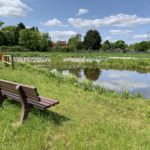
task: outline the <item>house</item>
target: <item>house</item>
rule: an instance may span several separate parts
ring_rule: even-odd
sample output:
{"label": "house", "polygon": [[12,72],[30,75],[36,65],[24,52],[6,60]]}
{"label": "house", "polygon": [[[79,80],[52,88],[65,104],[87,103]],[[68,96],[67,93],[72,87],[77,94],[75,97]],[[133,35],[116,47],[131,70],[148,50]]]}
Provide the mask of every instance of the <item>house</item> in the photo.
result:
{"label": "house", "polygon": [[64,48],[68,48],[68,43],[67,45],[66,41],[58,41],[55,43],[54,41],[52,44],[52,49],[56,49],[58,47]]}

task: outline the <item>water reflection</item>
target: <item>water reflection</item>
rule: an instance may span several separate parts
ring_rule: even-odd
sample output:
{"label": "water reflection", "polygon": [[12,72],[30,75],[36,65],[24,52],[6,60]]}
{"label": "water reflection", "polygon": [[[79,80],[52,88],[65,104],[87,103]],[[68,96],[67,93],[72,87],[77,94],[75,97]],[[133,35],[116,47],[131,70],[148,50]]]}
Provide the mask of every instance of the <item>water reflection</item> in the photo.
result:
{"label": "water reflection", "polygon": [[80,68],[76,68],[74,69],[70,69],[69,72],[79,78],[81,77],[81,69]]}
{"label": "water reflection", "polygon": [[141,93],[146,98],[150,98],[150,73],[137,73],[136,71],[114,70],[101,70],[97,68],[96,69],[92,69],[88,68],[83,69],[75,68],[77,69],[73,69],[57,70],[63,74],[72,74],[81,79],[87,79],[93,81],[93,84],[102,86],[103,87],[109,89],[115,90],[121,92],[119,91],[127,90],[132,93]]}
{"label": "water reflection", "polygon": [[96,81],[100,76],[101,72],[101,70],[97,68],[95,69],[88,68],[84,69],[84,74],[86,77],[88,79],[92,81]]}

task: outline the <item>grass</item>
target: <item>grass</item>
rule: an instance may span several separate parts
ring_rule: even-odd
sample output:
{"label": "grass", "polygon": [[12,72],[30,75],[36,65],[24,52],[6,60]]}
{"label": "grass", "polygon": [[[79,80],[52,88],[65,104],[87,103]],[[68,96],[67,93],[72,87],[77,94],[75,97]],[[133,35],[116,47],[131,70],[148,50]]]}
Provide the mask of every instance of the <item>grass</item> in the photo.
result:
{"label": "grass", "polygon": [[12,101],[5,101],[3,106],[0,110],[0,117],[1,121],[0,126],[0,146],[1,150],[34,150],[38,149],[40,150],[59,149],[63,150],[70,149],[76,150],[77,149],[100,149],[107,150],[111,149],[118,150],[125,150],[129,149],[136,150],[138,149],[143,150],[150,150],[150,101],[147,101],[141,98],[133,97],[125,97],[112,92],[103,92],[99,93],[96,89],[92,90],[82,88],[73,84],[73,80],[66,79],[64,80],[59,77],[49,73],[45,70],[37,69],[27,65],[17,65],[17,68],[13,71],[9,68],[5,68],[0,64],[0,79],[5,79],[22,83],[36,86],[40,94],[44,96],[59,100],[60,104],[51,108],[47,111],[41,111],[35,108],[32,108],[27,121],[23,126],[15,126],[15,123],[18,122],[20,114],[20,104]]}
{"label": "grass", "polygon": [[31,57],[46,56],[52,59],[53,60],[61,60],[67,57],[72,57],[89,58],[99,58],[116,57],[127,57],[144,58],[150,58],[150,53],[146,52],[140,53],[121,53],[113,52],[115,53],[111,52],[96,52],[92,51],[94,52],[71,52],[67,53],[63,52],[4,52],[4,54],[11,54],[15,56],[18,56]]}
{"label": "grass", "polygon": [[[41,64],[45,66],[43,67],[56,68],[68,68],[72,67],[73,68],[80,67],[84,68],[86,67],[97,68],[114,69],[118,69],[135,70],[139,72],[150,72],[150,53],[115,53],[97,52],[93,53],[89,52],[85,53],[79,52],[70,53],[52,52],[16,52],[8,53],[9,52],[3,54],[12,54],[13,56],[22,57],[40,57],[38,56],[45,57],[45,56],[47,57],[52,61],[50,62],[43,63]],[[91,63],[77,63],[63,62],[63,59],[69,57],[76,58],[98,58],[103,59],[103,61],[99,63],[94,62],[94,61]],[[119,59],[108,59],[108,57],[129,57],[140,58],[138,59],[129,60]],[[142,58],[146,58],[147,59],[142,59]]]}

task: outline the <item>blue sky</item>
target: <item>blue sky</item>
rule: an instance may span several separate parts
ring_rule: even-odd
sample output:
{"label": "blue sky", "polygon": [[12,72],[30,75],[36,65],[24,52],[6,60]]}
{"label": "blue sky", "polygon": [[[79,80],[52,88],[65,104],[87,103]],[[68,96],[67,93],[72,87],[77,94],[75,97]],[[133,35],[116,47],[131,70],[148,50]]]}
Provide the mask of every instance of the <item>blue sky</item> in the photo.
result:
{"label": "blue sky", "polygon": [[77,33],[81,33],[83,38],[88,29],[95,29],[99,31],[102,37],[103,41],[107,40],[114,41],[121,39],[126,41],[127,43],[131,43],[140,41],[144,40],[148,40],[148,33],[150,30],[150,0],[88,0],[73,0],[75,1],[67,0],[0,0],[0,21],[5,22],[5,26],[8,25],[16,25],[20,22],[22,22],[28,27],[37,26],[41,32],[48,32],[50,35],[53,41],[62,40],[66,40]]}

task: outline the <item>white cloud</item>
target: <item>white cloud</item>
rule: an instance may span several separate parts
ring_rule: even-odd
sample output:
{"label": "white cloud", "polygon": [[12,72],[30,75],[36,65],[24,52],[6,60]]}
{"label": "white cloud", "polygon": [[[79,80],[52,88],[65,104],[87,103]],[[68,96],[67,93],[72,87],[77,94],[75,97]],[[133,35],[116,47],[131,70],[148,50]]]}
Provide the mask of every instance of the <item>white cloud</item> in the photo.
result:
{"label": "white cloud", "polygon": [[78,10],[77,16],[89,13],[89,10],[87,9],[82,8]]}
{"label": "white cloud", "polygon": [[67,23],[65,26],[60,20],[59,20],[56,18],[49,20],[43,23],[40,23],[46,26],[50,27],[54,26],[52,27],[59,27],[57,26],[62,27],[68,27]]}
{"label": "white cloud", "polygon": [[139,35],[135,35],[131,38],[139,40],[144,40],[148,38],[148,34],[137,34]]}
{"label": "white cloud", "polygon": [[42,23],[45,25],[50,27],[53,26],[61,26],[62,24],[63,23],[59,20],[55,18],[51,20],[46,21],[48,22]]}
{"label": "white cloud", "polygon": [[27,13],[28,12],[32,10],[31,8],[20,0],[0,0],[0,16],[3,17],[8,17],[25,16]]}
{"label": "white cloud", "polygon": [[132,33],[134,32],[131,30],[111,30],[108,32],[112,35],[119,35],[128,36]]}
{"label": "white cloud", "polygon": [[49,31],[49,34],[53,41],[54,39],[54,41],[63,40],[63,41],[66,40],[67,41],[70,37],[76,35],[77,33],[78,32],[70,31]]}
{"label": "white cloud", "polygon": [[120,14],[116,14],[118,15],[112,15],[107,17],[96,19],[88,19],[74,18],[70,18],[69,17],[68,22],[75,27],[80,28],[93,28],[93,27],[95,28],[103,26],[111,26],[124,27],[128,27],[141,25],[146,24],[150,24],[150,18],[141,18],[136,15]]}

